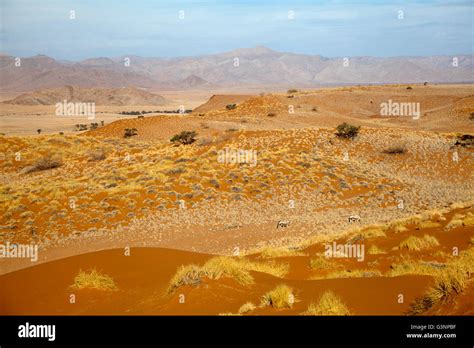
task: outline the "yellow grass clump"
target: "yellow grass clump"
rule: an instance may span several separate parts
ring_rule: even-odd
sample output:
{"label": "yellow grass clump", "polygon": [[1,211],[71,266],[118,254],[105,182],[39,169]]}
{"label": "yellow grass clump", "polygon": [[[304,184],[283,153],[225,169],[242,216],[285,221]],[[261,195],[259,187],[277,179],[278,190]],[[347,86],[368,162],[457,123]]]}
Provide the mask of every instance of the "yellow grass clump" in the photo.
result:
{"label": "yellow grass clump", "polygon": [[356,278],[373,277],[382,276],[382,274],[379,270],[375,269],[358,269],[354,270],[344,270],[332,272],[328,274],[310,277],[310,280],[326,279],[341,278]]}
{"label": "yellow grass clump", "polygon": [[332,266],[331,262],[325,257],[321,256],[316,257],[318,258],[311,258],[309,262],[309,265],[311,269],[315,269],[317,270],[327,268]]}
{"label": "yellow grass clump", "polygon": [[368,254],[371,255],[387,254],[385,253],[387,252],[383,250],[376,246],[377,245],[372,245],[368,250]]}
{"label": "yellow grass clump", "polygon": [[239,308],[238,312],[239,314],[243,314],[254,310],[256,309],[256,306],[251,302],[247,302]]}
{"label": "yellow grass clump", "polygon": [[306,311],[301,314],[305,315],[309,315],[332,316],[346,316],[351,314],[349,310],[346,305],[342,302],[340,298],[331,291],[326,291],[321,297],[318,303],[310,303]]}
{"label": "yellow grass clump", "polygon": [[286,275],[288,271],[288,264],[280,264],[273,262],[262,263],[249,261],[249,259],[220,256],[209,259],[203,266],[198,266],[194,264],[181,266],[171,280],[168,287],[168,293],[172,293],[176,289],[185,285],[192,285],[194,286],[199,285],[203,277],[216,280],[225,277],[233,278],[239,283],[243,285],[249,285],[253,283],[253,278],[249,271],[253,271],[265,273],[278,277],[282,277]]}
{"label": "yellow grass clump", "polygon": [[445,227],[445,229],[450,229],[463,226],[474,226],[474,214],[470,212],[466,215],[460,214],[455,214],[451,220]]}
{"label": "yellow grass clump", "polygon": [[117,290],[117,287],[113,279],[109,275],[99,273],[96,269],[94,269],[88,273],[81,270],[74,280],[73,288],[82,289],[112,290]]}
{"label": "yellow grass clump", "polygon": [[411,260],[408,260],[403,262],[391,265],[390,270],[387,274],[387,276],[392,277],[400,276],[409,274],[420,275],[426,275],[435,276],[442,272],[443,268],[447,266],[446,264],[432,264],[419,262]]}
{"label": "yellow grass clump", "polygon": [[278,286],[274,289],[268,292],[263,296],[261,306],[271,306],[274,308],[292,308],[295,301],[295,297],[293,294],[293,290],[288,286],[283,284]]}
{"label": "yellow grass clump", "polygon": [[461,293],[465,288],[468,281],[474,272],[474,248],[472,248],[462,252],[449,263],[447,268],[435,276],[435,284],[421,297],[415,300],[415,301],[411,306],[410,314],[418,314],[422,313],[451,296]]}
{"label": "yellow grass clump", "polygon": [[433,236],[427,235],[425,235],[422,237],[411,236],[404,240],[399,244],[399,249],[407,249],[410,251],[417,251],[429,249],[435,246],[438,246],[439,244],[438,240]]}
{"label": "yellow grass clump", "polygon": [[266,248],[261,251],[260,256],[263,258],[270,258],[285,257],[302,256],[306,256],[306,254],[298,250],[294,250],[286,248]]}
{"label": "yellow grass clump", "polygon": [[361,231],[360,234],[362,236],[365,238],[381,237],[385,237],[386,236],[385,231],[385,227],[383,226],[372,226],[368,228]]}

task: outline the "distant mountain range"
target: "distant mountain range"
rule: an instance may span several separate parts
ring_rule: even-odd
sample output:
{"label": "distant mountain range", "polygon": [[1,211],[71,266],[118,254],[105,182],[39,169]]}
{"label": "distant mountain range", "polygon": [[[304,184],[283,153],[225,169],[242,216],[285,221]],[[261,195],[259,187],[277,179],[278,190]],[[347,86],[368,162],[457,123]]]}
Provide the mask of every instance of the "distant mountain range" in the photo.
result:
{"label": "distant mountain range", "polygon": [[132,86],[140,88],[167,89],[210,89],[218,87],[264,86],[313,87],[327,85],[399,83],[417,83],[422,82],[441,83],[474,82],[473,55],[414,57],[394,57],[386,58],[366,57],[328,58],[317,55],[308,55],[279,52],[260,46],[252,48],[238,49],[225,53],[193,57],[161,58],[147,58],[136,56],[109,58],[92,58],[77,62],[64,61],[41,55],[28,58],[21,58],[20,66],[15,66],[15,56],[0,55],[1,92],[15,92],[71,85],[85,87],[121,87]]}
{"label": "distant mountain range", "polygon": [[120,106],[127,105],[162,105],[167,103],[166,99],[161,96],[134,87],[112,88],[93,88],[75,87],[67,85],[63,87],[42,89],[24,93],[10,100],[5,101],[4,104],[25,105],[54,105],[63,101],[72,102],[93,102],[97,105],[116,105]]}

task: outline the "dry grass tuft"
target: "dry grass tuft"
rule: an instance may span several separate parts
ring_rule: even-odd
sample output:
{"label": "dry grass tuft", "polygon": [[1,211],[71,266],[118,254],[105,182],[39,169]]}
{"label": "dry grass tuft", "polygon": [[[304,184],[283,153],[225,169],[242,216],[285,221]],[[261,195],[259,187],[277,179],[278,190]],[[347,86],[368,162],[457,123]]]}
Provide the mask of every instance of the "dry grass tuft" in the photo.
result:
{"label": "dry grass tuft", "polygon": [[62,160],[59,158],[51,155],[47,155],[37,160],[33,165],[25,167],[22,171],[22,173],[28,174],[28,173],[45,170],[52,169],[59,167],[62,165]]}
{"label": "dry grass tuft", "polygon": [[320,269],[324,269],[332,266],[331,262],[325,257],[324,256],[320,256],[316,258],[311,258],[309,264],[310,268],[313,269],[319,270]]}
{"label": "dry grass tuft", "polygon": [[399,263],[393,264],[390,266],[390,270],[386,276],[393,277],[405,275],[426,275],[435,276],[442,272],[447,265],[446,264],[431,262],[431,263],[409,260]]}
{"label": "dry grass tuft", "polygon": [[342,302],[340,298],[330,291],[326,291],[321,297],[317,304],[311,303],[308,307],[306,311],[301,314],[306,315],[332,316],[346,316],[351,314],[349,310],[346,305]]}
{"label": "dry grass tuft", "polygon": [[298,250],[294,250],[286,248],[266,248],[261,251],[260,256],[263,258],[268,258],[287,257],[302,256],[306,256],[306,254]]}
{"label": "dry grass tuft", "polygon": [[81,270],[74,280],[73,288],[82,289],[112,290],[117,290],[117,287],[114,281],[110,276],[100,273],[94,269],[88,273]]}
{"label": "dry grass tuft", "polygon": [[401,242],[399,246],[399,249],[407,249],[410,251],[417,251],[429,249],[435,246],[438,246],[439,244],[438,240],[433,236],[427,235],[425,235],[422,237],[411,236]]}
{"label": "dry grass tuft", "polygon": [[386,251],[385,251],[381,249],[375,245],[372,245],[368,250],[368,254],[371,255],[375,255],[386,254]]}
{"label": "dry grass tuft", "polygon": [[461,293],[465,288],[469,279],[474,272],[474,248],[472,248],[462,252],[449,263],[447,268],[435,275],[435,284],[421,297],[416,300],[411,306],[410,314],[418,314],[422,313],[451,296]]}
{"label": "dry grass tuft", "polygon": [[382,274],[379,270],[375,269],[358,269],[354,270],[344,270],[336,271],[323,275],[319,275],[313,276],[308,279],[312,280],[326,279],[347,278],[358,278],[375,277],[382,276]]}
{"label": "dry grass tuft", "polygon": [[254,310],[256,309],[256,306],[251,302],[247,302],[239,308],[238,312],[239,314],[243,314]]}
{"label": "dry grass tuft", "polygon": [[181,266],[171,280],[168,287],[168,294],[172,293],[178,288],[185,285],[190,285],[195,286],[199,285],[204,277],[211,279],[217,280],[223,277],[233,278],[239,283],[243,285],[249,285],[253,283],[253,278],[249,271],[260,272],[270,274],[277,277],[282,277],[286,275],[288,271],[288,264],[280,264],[273,262],[261,263],[257,262],[253,262],[243,258],[235,258],[220,256],[209,260],[202,266],[198,266],[193,264],[185,266]]}
{"label": "dry grass tuft", "polygon": [[283,284],[278,286],[274,289],[268,292],[263,296],[261,306],[271,306],[274,308],[292,308],[295,301],[295,297],[293,294],[293,290],[288,286]]}

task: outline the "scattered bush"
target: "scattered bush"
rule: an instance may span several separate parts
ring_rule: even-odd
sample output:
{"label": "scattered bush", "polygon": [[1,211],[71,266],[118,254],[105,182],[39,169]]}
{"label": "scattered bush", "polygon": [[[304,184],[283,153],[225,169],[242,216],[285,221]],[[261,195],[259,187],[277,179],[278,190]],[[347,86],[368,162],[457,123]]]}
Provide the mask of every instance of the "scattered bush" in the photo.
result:
{"label": "scattered bush", "polygon": [[251,302],[247,302],[239,308],[238,312],[239,314],[243,314],[254,310],[256,309],[256,306]]}
{"label": "scattered bush", "polygon": [[185,285],[197,286],[201,283],[203,276],[212,279],[219,279],[223,277],[233,278],[239,283],[243,285],[248,285],[253,283],[253,278],[249,271],[253,271],[271,274],[272,276],[283,277],[288,271],[288,265],[285,264],[253,262],[242,258],[236,258],[221,256],[210,258],[203,266],[198,266],[193,264],[185,266],[181,266],[171,280],[168,287],[168,293],[172,293],[178,288]]}
{"label": "scattered bush", "polygon": [[405,147],[401,146],[402,145],[399,145],[395,146],[389,147],[383,150],[383,153],[388,154],[402,154],[406,153],[406,151]]}
{"label": "scattered bush", "polygon": [[106,155],[104,149],[100,148],[101,149],[96,149],[90,152],[89,155],[89,161],[100,161],[105,159],[106,157]]}
{"label": "scattered bush", "polygon": [[474,271],[474,248],[469,248],[469,249],[461,252],[458,256],[451,259],[443,268],[432,274],[435,278],[435,284],[421,297],[415,300],[415,301],[411,306],[410,314],[419,314],[424,312],[440,302],[449,298],[450,296],[461,293],[465,288]]}
{"label": "scattered bush", "polygon": [[427,235],[425,235],[422,237],[411,236],[404,240],[399,244],[399,249],[407,249],[410,251],[418,251],[428,249],[439,245],[439,243],[437,239],[433,236]]}
{"label": "scattered bush", "polygon": [[228,110],[232,110],[236,109],[237,105],[235,104],[228,104],[227,106],[226,104],[226,109]]}
{"label": "scattered bush", "polygon": [[372,245],[368,250],[368,254],[371,255],[373,255],[386,254],[386,252],[375,245]]}
{"label": "scattered bush", "polygon": [[295,297],[294,297],[292,288],[283,284],[278,286],[274,289],[268,292],[263,296],[262,301],[262,306],[271,306],[274,308],[292,308],[295,301]]}
{"label": "scattered bush", "polygon": [[313,269],[318,270],[328,268],[332,266],[331,262],[327,258],[323,256],[320,256],[316,258],[311,258],[309,264],[310,268]]}
{"label": "scattered bush", "polygon": [[326,291],[321,297],[317,304],[311,303],[308,307],[307,311],[304,312],[303,315],[309,315],[332,316],[346,316],[351,314],[346,305],[342,302],[340,298],[330,291]]}
{"label": "scattered bush", "polygon": [[412,87],[409,86],[405,89],[409,90],[412,90]]}
{"label": "scattered bush", "polygon": [[75,125],[76,131],[83,131],[88,130],[88,125],[84,124],[77,124]]}
{"label": "scattered bush", "polygon": [[474,146],[474,135],[466,134],[458,134],[454,145],[457,146],[467,147],[469,148]]}
{"label": "scattered bush", "polygon": [[55,157],[51,155],[47,155],[39,159],[32,165],[24,168],[22,172],[25,173],[30,173],[32,172],[45,170],[52,169],[59,167],[62,165],[62,160],[57,157]]}
{"label": "scattered bush", "polygon": [[185,145],[193,144],[196,140],[197,133],[194,131],[183,131],[179,134],[175,134],[170,140],[173,144],[174,143]]}
{"label": "scattered bush", "polygon": [[335,135],[342,138],[347,138],[352,139],[356,137],[357,136],[360,129],[360,125],[359,127],[351,125],[345,122],[337,126]]}
{"label": "scattered bush", "polygon": [[293,94],[298,92],[298,90],[296,89],[290,89],[286,92],[289,94]]}
{"label": "scattered bush", "polygon": [[80,270],[79,274],[75,277],[74,281],[73,288],[82,289],[112,290],[117,290],[117,287],[114,281],[110,276],[100,273],[93,269],[89,274]]}
{"label": "scattered bush", "polygon": [[127,138],[138,135],[138,132],[136,128],[127,128],[125,129],[124,130],[124,137]]}
{"label": "scattered bush", "polygon": [[266,115],[269,117],[275,117],[276,115],[276,113],[272,112],[271,112]]}

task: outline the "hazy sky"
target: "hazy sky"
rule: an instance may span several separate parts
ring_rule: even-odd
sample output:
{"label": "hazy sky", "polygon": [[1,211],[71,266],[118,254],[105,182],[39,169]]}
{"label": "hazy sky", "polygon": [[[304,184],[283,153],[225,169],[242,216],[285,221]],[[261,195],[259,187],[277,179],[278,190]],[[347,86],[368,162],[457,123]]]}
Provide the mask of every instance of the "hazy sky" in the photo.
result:
{"label": "hazy sky", "polygon": [[[44,54],[57,58],[75,60],[92,57],[129,55],[152,56],[185,56],[217,53],[243,47],[263,45],[276,50],[309,54],[319,54],[330,57],[368,56],[433,55],[473,54],[473,1],[316,1],[280,0],[264,1],[217,1],[137,0],[131,1],[115,0],[64,0],[60,1],[36,0],[0,0],[1,18],[1,51],[16,56],[28,56]],[[75,19],[70,19],[70,10],[75,11]]]}

